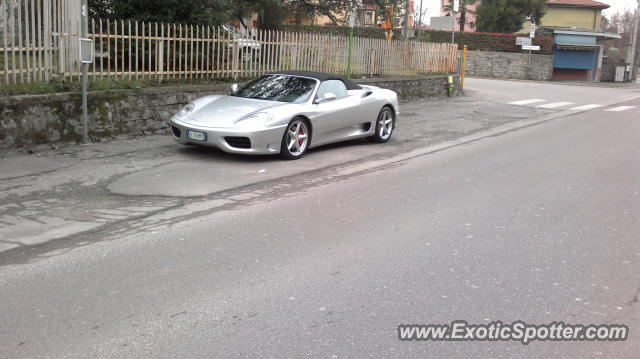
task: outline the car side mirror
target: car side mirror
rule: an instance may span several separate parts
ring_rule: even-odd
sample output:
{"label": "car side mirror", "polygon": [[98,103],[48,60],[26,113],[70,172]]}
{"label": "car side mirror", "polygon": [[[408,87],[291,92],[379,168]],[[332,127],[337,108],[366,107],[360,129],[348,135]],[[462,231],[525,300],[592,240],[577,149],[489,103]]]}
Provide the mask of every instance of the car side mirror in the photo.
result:
{"label": "car side mirror", "polygon": [[324,96],[316,101],[316,103],[323,103],[335,100],[338,97],[334,94],[329,92],[325,94],[324,95]]}
{"label": "car side mirror", "polygon": [[236,92],[237,91],[239,87],[237,83],[235,83],[231,85],[231,88],[232,92]]}

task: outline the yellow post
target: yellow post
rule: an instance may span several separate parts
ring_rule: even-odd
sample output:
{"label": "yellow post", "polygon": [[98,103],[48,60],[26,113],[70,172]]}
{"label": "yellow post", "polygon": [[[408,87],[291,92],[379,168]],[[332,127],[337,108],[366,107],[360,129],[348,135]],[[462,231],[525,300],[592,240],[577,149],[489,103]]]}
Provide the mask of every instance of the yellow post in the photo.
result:
{"label": "yellow post", "polygon": [[461,67],[460,80],[460,86],[463,91],[464,88],[464,83],[466,67],[467,53],[467,45],[464,45],[463,50]]}

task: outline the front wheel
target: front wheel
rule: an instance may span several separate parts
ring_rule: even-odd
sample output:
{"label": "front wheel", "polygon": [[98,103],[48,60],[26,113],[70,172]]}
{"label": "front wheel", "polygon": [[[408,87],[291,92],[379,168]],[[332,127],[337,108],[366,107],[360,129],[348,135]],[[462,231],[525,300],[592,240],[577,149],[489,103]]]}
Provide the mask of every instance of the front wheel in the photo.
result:
{"label": "front wheel", "polygon": [[302,157],[308,148],[310,137],[310,129],[306,121],[300,118],[293,118],[288,125],[282,139],[280,156],[285,159],[292,160],[298,159]]}
{"label": "front wheel", "polygon": [[388,107],[384,107],[380,112],[376,121],[375,134],[368,139],[374,142],[383,143],[388,142],[393,132],[395,124],[395,120],[393,111]]}

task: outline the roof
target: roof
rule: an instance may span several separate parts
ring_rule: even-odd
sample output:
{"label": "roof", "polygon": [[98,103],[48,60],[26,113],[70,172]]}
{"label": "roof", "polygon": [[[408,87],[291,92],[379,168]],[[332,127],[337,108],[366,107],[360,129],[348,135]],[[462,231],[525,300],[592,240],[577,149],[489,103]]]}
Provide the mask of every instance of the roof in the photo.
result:
{"label": "roof", "polygon": [[590,0],[547,0],[547,4],[552,6],[563,7],[587,8],[606,9],[610,7],[610,5],[598,1]]}
{"label": "roof", "polygon": [[610,33],[599,32],[595,32],[591,30],[583,30],[571,28],[557,28],[553,30],[555,34],[571,35],[588,36],[594,36],[598,38],[607,39],[620,39],[622,36],[618,34]]}
{"label": "roof", "polygon": [[320,81],[333,80],[339,80],[345,83],[348,90],[362,89],[360,86],[347,79],[342,76],[333,74],[318,72],[309,71],[293,70],[289,70],[283,71],[272,72],[272,74],[282,74],[296,76],[313,78]]}

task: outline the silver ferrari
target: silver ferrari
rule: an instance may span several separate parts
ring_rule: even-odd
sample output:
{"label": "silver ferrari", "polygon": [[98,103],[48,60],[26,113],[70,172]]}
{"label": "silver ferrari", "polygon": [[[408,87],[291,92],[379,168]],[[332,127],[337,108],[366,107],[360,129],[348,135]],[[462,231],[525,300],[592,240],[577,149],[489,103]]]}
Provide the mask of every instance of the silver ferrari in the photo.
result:
{"label": "silver ferrari", "polygon": [[267,74],[255,79],[239,89],[234,84],[231,95],[215,95],[199,98],[182,108],[169,122],[174,140],[182,144],[193,144],[217,147],[226,152],[252,154],[278,154],[287,159],[299,159],[310,148],[335,142],[359,138],[368,138],[374,142],[386,142],[391,138],[399,112],[397,94],[393,91],[372,86],[358,85],[340,76],[324,73],[300,71],[284,71]]}

